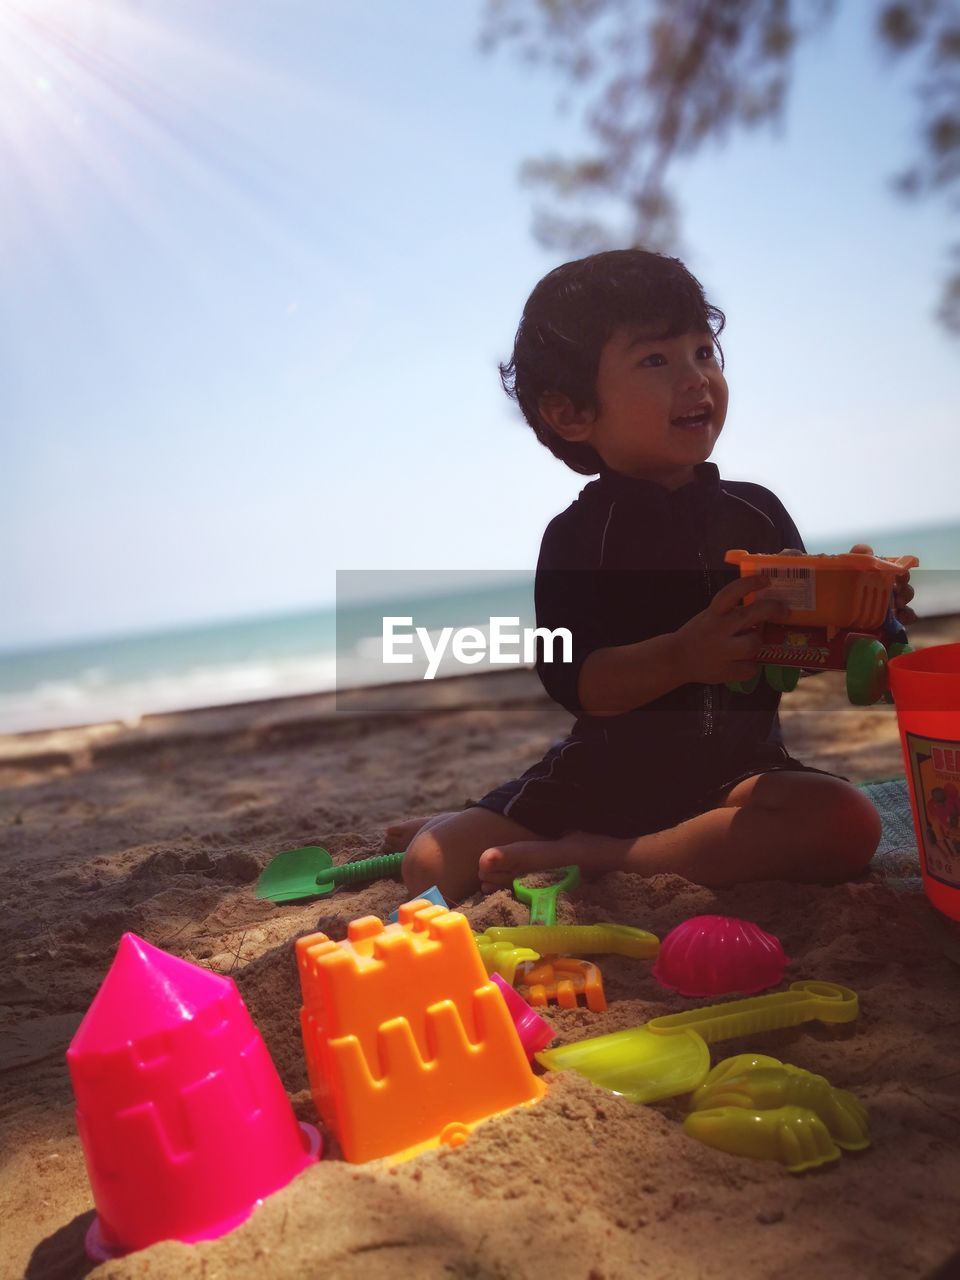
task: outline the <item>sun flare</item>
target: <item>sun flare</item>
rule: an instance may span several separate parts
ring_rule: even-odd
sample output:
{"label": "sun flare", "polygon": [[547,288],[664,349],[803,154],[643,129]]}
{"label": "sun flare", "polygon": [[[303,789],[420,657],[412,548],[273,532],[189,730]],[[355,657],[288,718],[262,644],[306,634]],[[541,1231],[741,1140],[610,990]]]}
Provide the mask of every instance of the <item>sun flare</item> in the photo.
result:
{"label": "sun flare", "polygon": [[70,235],[107,203],[120,208],[146,232],[163,239],[165,214],[158,188],[189,184],[209,196],[237,200],[235,173],[254,156],[248,139],[237,136],[222,116],[232,102],[254,100],[264,78],[260,68],[224,52],[202,28],[209,6],[167,8],[150,0],[0,0],[0,248]]}

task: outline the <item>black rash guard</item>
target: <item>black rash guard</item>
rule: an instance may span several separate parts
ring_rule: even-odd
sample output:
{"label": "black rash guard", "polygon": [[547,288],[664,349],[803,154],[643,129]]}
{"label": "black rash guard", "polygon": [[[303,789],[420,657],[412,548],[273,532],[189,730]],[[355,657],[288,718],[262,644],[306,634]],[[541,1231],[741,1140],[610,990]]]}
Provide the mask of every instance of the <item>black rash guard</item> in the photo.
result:
{"label": "black rash guard", "polygon": [[678,814],[703,809],[724,782],[773,769],[802,768],[784,749],[777,715],[780,695],[761,680],[753,694],[736,694],[723,685],[688,683],[645,705],[617,716],[590,716],[583,711],[576,687],[585,657],[599,648],[622,646],[674,631],[704,609],[721,587],[739,576],[739,569],[724,562],[727,549],[777,553],[786,548],[805,549],[795,524],[778,498],[759,484],[722,480],[714,463],[695,466],[693,481],[674,491],[606,469],[547,527],[542,541],[535,586],[537,626],[550,631],[564,627],[572,633],[572,660],[564,663],[560,641],[553,643],[554,661],[546,661],[544,641],[538,640],[537,671],[548,694],[576,717],[571,733],[520,778],[500,786],[477,803],[551,836],[570,828],[628,833],[674,821]]}

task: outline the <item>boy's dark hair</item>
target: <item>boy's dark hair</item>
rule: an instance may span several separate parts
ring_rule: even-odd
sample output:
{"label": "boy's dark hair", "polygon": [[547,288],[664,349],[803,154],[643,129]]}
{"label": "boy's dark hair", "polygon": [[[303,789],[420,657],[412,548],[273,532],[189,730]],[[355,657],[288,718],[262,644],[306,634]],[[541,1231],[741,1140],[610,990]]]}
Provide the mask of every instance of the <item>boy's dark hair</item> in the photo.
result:
{"label": "boy's dark hair", "polygon": [[723,312],[707,302],[702,286],[679,260],[636,248],[599,253],[561,265],[547,274],[536,286],[525,304],[510,362],[499,367],[505,392],[516,400],[541,443],[574,470],[582,474],[596,474],[603,464],[591,444],[565,441],[541,417],[538,407],[541,396],[549,392],[566,394],[578,411],[595,407],[597,374],[601,350],[616,330],[627,325],[648,329],[654,338],[668,338],[699,330],[711,332],[722,360],[718,339],[726,321]]}

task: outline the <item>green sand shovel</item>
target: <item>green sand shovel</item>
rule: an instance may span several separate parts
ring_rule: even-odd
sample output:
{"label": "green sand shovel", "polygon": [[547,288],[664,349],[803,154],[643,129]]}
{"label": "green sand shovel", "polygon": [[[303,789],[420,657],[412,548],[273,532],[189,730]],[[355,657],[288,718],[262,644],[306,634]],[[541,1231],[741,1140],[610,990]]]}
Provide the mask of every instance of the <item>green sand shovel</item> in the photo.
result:
{"label": "green sand shovel", "polygon": [[362,883],[398,875],[405,855],[401,852],[373,857],[335,866],[330,853],[321,847],[311,846],[281,852],[264,869],[258,881],[255,896],[278,903],[302,900],[329,894],[338,886]]}

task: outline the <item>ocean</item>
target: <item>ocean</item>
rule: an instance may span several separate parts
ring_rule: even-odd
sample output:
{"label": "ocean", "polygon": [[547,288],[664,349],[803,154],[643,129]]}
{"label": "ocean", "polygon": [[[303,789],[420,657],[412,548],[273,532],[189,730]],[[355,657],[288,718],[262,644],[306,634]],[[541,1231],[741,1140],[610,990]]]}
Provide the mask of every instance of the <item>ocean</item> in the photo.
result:
{"label": "ocean", "polygon": [[[465,572],[457,589],[451,589],[449,574],[442,594],[419,590],[408,590],[402,598],[363,599],[311,611],[242,619],[0,653],[0,734],[119,720],[133,725],[146,714],[273,698],[396,680],[420,680],[432,668],[438,677],[468,670],[448,646],[442,657],[435,651],[443,628],[476,628],[474,650],[489,638],[487,623],[491,617],[517,617],[520,629],[533,626],[532,573],[514,572],[495,582]],[[923,566],[911,576],[918,593],[913,604],[919,616],[960,612],[960,523],[864,533],[861,538],[883,554],[915,553]],[[409,616],[424,633],[424,643],[412,637],[396,649],[412,659],[385,668],[380,655],[383,616]],[[851,539],[811,539],[807,550],[823,553],[848,550]],[[504,650],[517,656],[503,665],[523,664],[520,639]]]}

